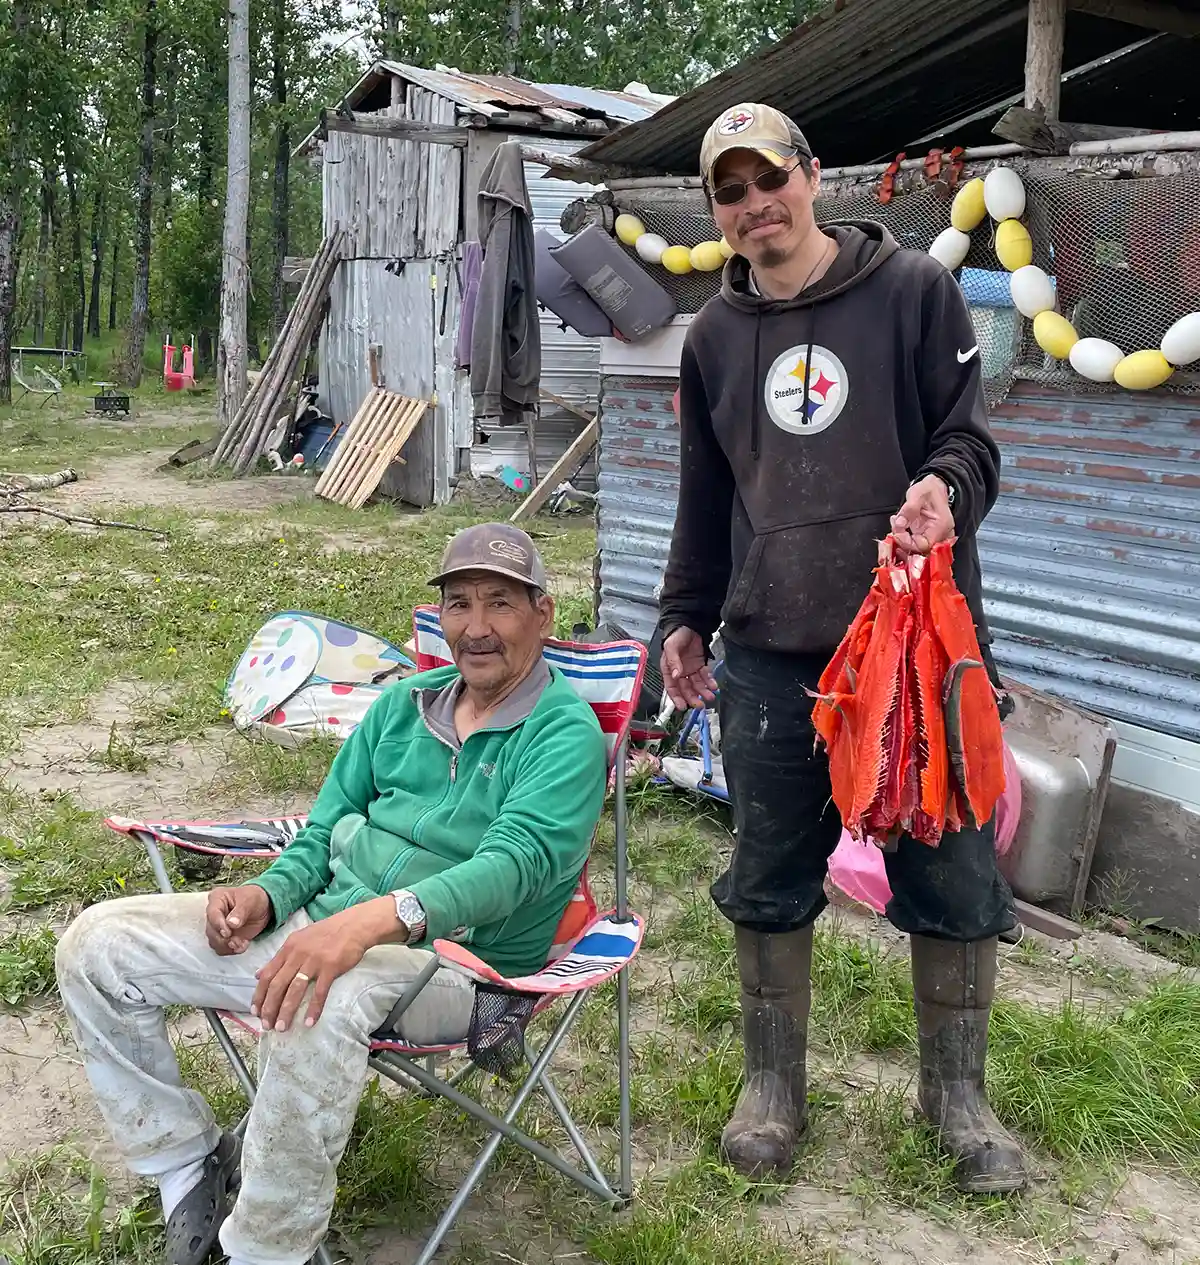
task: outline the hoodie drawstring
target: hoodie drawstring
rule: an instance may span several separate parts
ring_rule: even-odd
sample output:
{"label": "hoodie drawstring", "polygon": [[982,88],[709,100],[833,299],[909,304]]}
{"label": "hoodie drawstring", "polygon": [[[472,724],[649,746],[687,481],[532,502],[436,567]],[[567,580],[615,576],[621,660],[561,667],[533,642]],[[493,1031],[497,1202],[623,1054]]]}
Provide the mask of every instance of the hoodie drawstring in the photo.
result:
{"label": "hoodie drawstring", "polygon": [[750,451],[752,460],[758,461],[760,452],[760,420],[761,398],[768,384],[760,383],[760,355],[762,316],[761,306],[756,311],[756,317],[753,362],[753,401],[751,419]]}
{"label": "hoodie drawstring", "polygon": [[[816,309],[816,304],[812,304],[808,310],[809,318],[804,362],[805,368],[803,394],[802,417],[803,423],[807,424],[809,417],[811,362],[813,346],[815,341]],[[757,342],[756,344],[756,359],[757,357]]]}

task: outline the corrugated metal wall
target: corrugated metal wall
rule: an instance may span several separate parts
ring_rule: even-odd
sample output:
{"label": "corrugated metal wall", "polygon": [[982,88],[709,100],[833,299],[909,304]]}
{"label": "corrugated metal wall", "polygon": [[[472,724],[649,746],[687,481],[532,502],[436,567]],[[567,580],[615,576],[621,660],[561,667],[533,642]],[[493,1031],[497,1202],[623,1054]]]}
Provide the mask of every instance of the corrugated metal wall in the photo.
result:
{"label": "corrugated metal wall", "polygon": [[998,663],[1015,677],[1098,712],[1153,730],[1200,741],[1200,401],[1179,396],[1125,394],[1073,396],[1022,382],[992,414],[992,428],[1003,452],[1002,495],[979,536],[989,616]]}
{"label": "corrugated metal wall", "polygon": [[[421,507],[448,500],[455,458],[455,436],[470,432],[470,414],[464,420],[453,367],[460,302],[454,258],[460,234],[462,155],[461,149],[333,132],[323,154],[323,213],[326,230],[337,222],[349,231],[348,256],[335,275],[330,298],[330,314],[322,329],[320,356],[320,404],[336,422],[349,423],[370,388],[369,348],[374,343],[383,347],[382,369],[388,388],[415,397],[432,398],[436,388],[438,403],[403,449],[405,465],[391,465],[380,486],[383,493]],[[408,84],[405,107],[388,108],[381,113],[446,124],[455,123],[455,104],[420,88]]]}
{"label": "corrugated metal wall", "polygon": [[[599,340],[583,338],[570,329],[562,330],[560,321],[550,312],[542,312],[540,324],[542,347],[541,385],[545,389],[590,413],[595,411],[599,387]],[[560,226],[561,215],[569,203],[595,192],[595,186],[545,178],[545,167],[527,162],[525,172],[536,229],[544,229],[562,241],[565,237]],[[507,463],[523,471],[528,464],[526,435],[523,428],[487,426],[488,443],[476,442],[470,462],[475,477],[496,472]],[[540,474],[546,473],[587,423],[549,402],[542,401],[537,438],[537,460]],[[569,154],[581,147],[582,142],[560,138],[537,137],[537,146]],[[594,457],[585,466],[574,486],[589,490],[596,488]]]}
{"label": "corrugated metal wall", "polygon": [[[1115,394],[1075,397],[1020,383],[991,421],[1004,458],[1002,492],[980,535],[986,607],[1000,667],[1012,676],[1092,710],[1155,731],[1200,742],[1200,403],[1180,396]],[[671,407],[675,379],[603,378],[599,482],[602,616],[646,641],[656,625],[658,591],[668,551],[678,495],[678,433]]]}
{"label": "corrugated metal wall", "polygon": [[679,433],[671,402],[677,383],[675,379],[604,376],[602,384],[598,487],[599,497],[599,547],[601,555],[601,621],[614,622],[645,642],[650,639],[657,620],[657,598],[673,529],[679,490]]}
{"label": "corrugated metal wall", "polygon": [[[368,350],[373,343],[383,347],[381,367],[389,389],[416,398],[432,398],[436,386],[438,401],[436,409],[427,414],[403,449],[405,464],[392,464],[381,483],[382,493],[421,507],[447,500],[452,451],[448,451],[455,403],[453,353],[458,311],[453,260],[409,260],[398,273],[393,262],[360,259],[343,261],[336,272],[331,289],[331,316],[322,330],[320,359],[323,406],[336,421],[349,422],[371,387]],[[445,333],[437,334],[445,286],[451,286]],[[432,312],[431,274],[437,278],[437,322]]]}

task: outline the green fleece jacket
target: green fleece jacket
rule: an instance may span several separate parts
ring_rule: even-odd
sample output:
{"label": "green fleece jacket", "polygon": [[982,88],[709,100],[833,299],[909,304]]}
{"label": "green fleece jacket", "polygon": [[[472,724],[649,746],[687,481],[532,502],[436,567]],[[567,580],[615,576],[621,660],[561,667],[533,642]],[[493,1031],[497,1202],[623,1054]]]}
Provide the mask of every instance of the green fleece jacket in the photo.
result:
{"label": "green fleece jacket", "polygon": [[386,689],[339,751],[302,832],[255,882],[268,893],[276,926],[303,906],[314,921],[403,887],[414,892],[429,918],[424,945],[438,938],[459,939],[504,976],[529,974],[544,965],[559,921],[578,882],[603,805],[606,781],[605,743],[595,715],[556,669],[527,718],[508,728],[479,730],[456,752],[427,727],[417,701],[422,690],[440,689],[457,678],[457,669],[448,666],[407,678]]}

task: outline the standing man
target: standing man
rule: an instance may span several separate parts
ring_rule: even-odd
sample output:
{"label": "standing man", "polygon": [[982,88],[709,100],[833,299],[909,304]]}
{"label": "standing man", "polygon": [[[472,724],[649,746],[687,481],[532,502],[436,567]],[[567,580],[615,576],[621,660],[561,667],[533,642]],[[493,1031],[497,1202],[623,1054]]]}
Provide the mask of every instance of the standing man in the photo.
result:
{"label": "standing man", "polygon": [[[988,430],[977,341],[955,277],[926,254],[901,249],[885,228],[871,221],[818,226],[813,211],[821,171],[802,132],[789,118],[763,104],[742,104],[725,111],[705,134],[700,167],[714,217],[736,254],[726,265],[721,294],[706,305],[687,331],[680,371],[681,482],[678,512],[660,604],[664,679],[677,706],[694,706],[715,696],[705,648],[722,622],[725,657],[720,706],[723,764],[734,805],[737,841],[732,863],[711,888],[717,907],[735,926],[745,1045],[745,1086],[721,1143],[732,1166],[753,1178],[788,1169],[807,1118],[805,1065],[813,923],[824,907],[823,879],[841,831],[824,753],[815,753],[809,694],[864,597],[881,538],[891,532],[902,551],[927,553],[936,542],[956,537],[953,571],[972,613],[991,673],[975,533],[998,493],[999,452]],[[995,987],[997,935],[1015,926],[1011,892],[996,868],[992,824],[945,834],[937,850],[906,837],[884,858],[893,895],[886,916],[910,937],[920,1052],[920,1107],[955,1160],[959,1188],[976,1193],[1017,1190],[1025,1183],[1021,1150],[992,1114],[983,1089],[988,1022]]]}

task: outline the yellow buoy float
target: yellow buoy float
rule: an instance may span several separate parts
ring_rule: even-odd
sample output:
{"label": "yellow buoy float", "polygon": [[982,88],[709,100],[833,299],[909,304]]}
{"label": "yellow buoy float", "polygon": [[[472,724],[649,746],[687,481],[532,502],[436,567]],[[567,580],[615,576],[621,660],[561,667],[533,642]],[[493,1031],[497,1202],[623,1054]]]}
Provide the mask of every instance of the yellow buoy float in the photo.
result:
{"label": "yellow buoy float", "polygon": [[969,233],[979,226],[987,214],[984,183],[982,179],[976,178],[967,182],[956,195],[951,207],[951,226],[960,232]]}
{"label": "yellow buoy float", "polygon": [[631,214],[619,214],[615,220],[614,229],[617,237],[623,244],[633,247],[641,236],[647,232],[645,226],[639,218]]}
{"label": "yellow buoy float", "polygon": [[1152,389],[1165,383],[1173,371],[1173,367],[1159,349],[1149,349],[1135,352],[1125,357],[1114,368],[1114,378],[1118,385],[1130,390],[1143,390]]}
{"label": "yellow buoy float", "polygon": [[1047,310],[1038,313],[1033,322],[1034,337],[1040,347],[1049,355],[1058,360],[1067,360],[1075,344],[1079,341],[1079,337],[1071,323],[1055,311]]}
{"label": "yellow buoy float", "polygon": [[692,248],[690,255],[690,262],[693,269],[703,272],[715,271],[723,267],[725,258],[719,242],[713,241],[705,241]]}
{"label": "yellow buoy float", "polygon": [[692,272],[691,253],[687,247],[681,246],[670,246],[663,254],[661,260],[662,265],[670,272],[677,275],[683,275]]}
{"label": "yellow buoy float", "polygon": [[1010,273],[1032,264],[1033,246],[1031,237],[1024,225],[1018,219],[1010,218],[1002,221],[996,229],[995,252],[1001,263]]}

